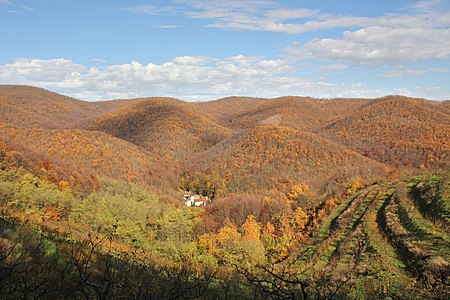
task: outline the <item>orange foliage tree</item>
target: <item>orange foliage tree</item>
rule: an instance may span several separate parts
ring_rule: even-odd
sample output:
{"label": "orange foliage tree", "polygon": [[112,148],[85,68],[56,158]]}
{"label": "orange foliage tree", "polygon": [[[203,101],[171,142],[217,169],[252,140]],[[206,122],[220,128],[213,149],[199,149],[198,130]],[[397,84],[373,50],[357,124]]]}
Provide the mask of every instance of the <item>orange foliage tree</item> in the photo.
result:
{"label": "orange foliage tree", "polygon": [[246,220],[242,226],[244,234],[243,238],[247,240],[260,240],[261,236],[261,227],[256,220],[255,220],[253,215],[249,215]]}

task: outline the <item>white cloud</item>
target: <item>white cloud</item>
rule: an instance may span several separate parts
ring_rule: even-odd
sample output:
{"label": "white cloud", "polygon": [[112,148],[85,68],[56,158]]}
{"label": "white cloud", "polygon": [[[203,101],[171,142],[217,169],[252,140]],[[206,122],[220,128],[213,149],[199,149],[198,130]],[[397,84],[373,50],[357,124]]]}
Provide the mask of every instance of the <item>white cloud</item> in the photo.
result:
{"label": "white cloud", "polygon": [[133,13],[143,14],[156,15],[172,15],[179,14],[182,12],[179,8],[171,6],[161,7],[154,6],[150,5],[141,5],[137,6],[123,7],[122,10]]}
{"label": "white cloud", "polygon": [[269,9],[279,7],[278,1],[268,0],[230,0],[226,1],[218,0],[175,0],[174,3],[181,4],[185,5],[192,8],[205,11],[209,10],[220,9],[224,9],[228,11],[240,11],[250,13],[255,13],[261,10]]}
{"label": "white cloud", "polygon": [[160,11],[158,7],[149,5],[139,5],[141,6],[126,7],[122,8],[122,10],[134,13],[151,14],[156,14],[160,13]]}
{"label": "white cloud", "polygon": [[267,11],[266,14],[267,17],[274,20],[279,20],[300,19],[313,17],[317,15],[318,15],[319,11],[317,10],[308,9],[304,8],[290,9],[283,8],[281,9],[275,9]]}
{"label": "white cloud", "polygon": [[447,0],[421,0],[417,2],[416,2],[411,5],[411,8],[415,9],[419,11],[431,11],[429,10],[435,11],[436,9],[447,8],[447,10],[450,4]]}
{"label": "white cloud", "polygon": [[16,13],[28,13],[34,11],[34,8],[24,5],[12,3],[14,2],[7,0],[0,0],[0,5],[3,5],[8,7],[8,9],[4,12],[13,14]]}
{"label": "white cloud", "polygon": [[343,70],[348,68],[348,66],[344,64],[329,64],[331,65],[321,66],[319,69],[320,72],[334,71],[338,71]]}
{"label": "white cloud", "polygon": [[431,73],[447,73],[449,70],[445,68],[429,68],[427,69],[402,69],[386,73],[381,75],[382,77],[391,78],[398,78],[416,76],[422,76]]}
{"label": "white cloud", "polygon": [[177,65],[189,65],[193,66],[198,65],[202,65],[208,61],[208,59],[207,57],[195,56],[180,56],[173,59],[172,62]]}
{"label": "white cloud", "polygon": [[109,61],[105,58],[99,57],[95,57],[97,58],[93,58],[92,61],[94,62],[103,63],[103,64],[108,62]]}
{"label": "white cloud", "polygon": [[135,13],[143,13],[155,15],[179,15],[194,18],[211,20],[206,26],[222,29],[237,30],[270,31],[291,34],[298,34],[336,28],[362,28],[371,26],[406,27],[414,26],[423,28],[444,27],[450,26],[449,4],[444,0],[435,0],[419,1],[403,8],[403,13],[389,13],[376,17],[354,16],[349,15],[345,16],[335,15],[307,8],[289,7],[279,1],[234,0],[224,1],[211,0],[205,1],[179,0],[172,1],[173,5],[161,7],[146,5],[127,7],[123,10]]}
{"label": "white cloud", "polygon": [[18,5],[18,7],[19,7],[25,11],[28,12],[34,11],[34,9],[28,6],[22,5]]}
{"label": "white cloud", "polygon": [[435,59],[448,59],[450,56],[450,29],[399,28],[391,28],[375,26],[351,32],[349,31],[344,32],[342,40],[334,39],[314,39],[301,46],[293,46],[286,48],[287,52],[298,57],[309,57],[328,60],[346,61],[355,65],[360,65],[379,66],[389,64],[394,65],[408,63],[415,61]]}
{"label": "white cloud", "polygon": [[46,60],[36,59],[19,58],[14,61],[14,63],[0,66],[0,81],[5,82],[16,82],[20,83],[25,82],[64,82],[72,76],[75,76],[86,70],[86,67],[74,63],[70,60],[64,59],[63,58]]}
{"label": "white cloud", "polygon": [[426,87],[416,86],[415,87],[405,88],[398,88],[391,91],[393,92],[389,94],[403,95],[413,97],[429,99],[448,100],[450,100],[449,93],[441,87],[434,86],[430,87]]}
{"label": "white cloud", "polygon": [[188,100],[209,100],[232,95],[241,95],[265,97],[274,97],[284,95],[304,95],[320,97],[375,96],[384,94],[369,89],[361,83],[345,84],[338,84],[327,82],[321,79],[306,80],[296,77],[289,62],[284,60],[237,55],[221,59],[210,57],[196,57],[186,56],[178,57],[161,64],[142,64],[136,61],[127,64],[111,65],[101,69],[94,67],[83,66],[66,59],[52,59],[48,60],[30,59],[18,59],[13,63],[0,66],[0,82],[7,84],[23,84],[39,86],[86,100],[98,100],[154,96],[170,96]]}
{"label": "white cloud", "polygon": [[[200,56],[181,56],[160,64],[150,63],[146,65],[136,61],[125,64],[111,65],[103,68],[84,66],[63,58],[46,60],[34,59],[18,59],[10,64],[0,65],[0,82],[7,84],[22,84],[33,85],[57,91],[80,99],[91,100],[97,100],[157,96],[171,96],[186,100],[209,100],[232,95],[237,95],[263,97],[275,97],[285,95],[298,95],[331,98],[336,97],[375,97],[399,92],[371,88],[362,82],[346,83],[332,83],[320,78],[311,78],[305,79],[294,72],[291,62],[286,60],[238,55],[221,59],[212,57]],[[443,90],[418,88],[415,93],[422,95],[426,94],[430,98],[443,97]],[[335,70],[344,69],[344,65],[333,64],[327,67]],[[407,94],[414,94],[413,90]]]}
{"label": "white cloud", "polygon": [[157,28],[168,29],[172,29],[180,27],[179,25],[169,24],[163,25],[159,24],[155,26],[159,27]]}
{"label": "white cloud", "polygon": [[406,64],[411,62],[435,59],[445,60],[449,58],[450,52],[450,5],[448,1],[442,0],[435,0],[419,1],[411,5],[401,7],[394,13],[387,12],[382,15],[373,17],[363,16],[339,16],[305,8],[288,8],[279,1],[238,1],[232,0],[227,2],[219,1],[176,1],[190,6],[191,10],[186,13],[189,17],[212,20],[206,26],[222,29],[264,31],[297,34],[340,28],[350,28],[344,32],[342,39],[326,38],[309,40],[302,46],[294,45],[286,48],[286,52],[300,58],[306,57],[327,60],[335,60],[356,65],[377,66]]}
{"label": "white cloud", "polygon": [[377,16],[367,16],[337,15],[302,7],[289,7],[281,1],[257,0],[231,0],[227,1],[211,0],[173,0],[170,6],[155,7],[146,5],[126,8],[130,12],[157,14],[172,14],[192,18],[209,20],[205,26],[219,29],[265,31],[299,35],[304,33],[321,31],[339,28],[347,29],[343,34],[342,38],[324,38],[310,40],[300,46],[295,44],[286,48],[286,52],[300,58],[306,57],[327,60],[335,60],[355,65],[380,66],[387,64],[401,64],[432,59],[438,59],[445,60],[449,58],[450,48],[450,3],[446,0],[421,0],[405,6],[398,6],[395,12],[390,12]]}

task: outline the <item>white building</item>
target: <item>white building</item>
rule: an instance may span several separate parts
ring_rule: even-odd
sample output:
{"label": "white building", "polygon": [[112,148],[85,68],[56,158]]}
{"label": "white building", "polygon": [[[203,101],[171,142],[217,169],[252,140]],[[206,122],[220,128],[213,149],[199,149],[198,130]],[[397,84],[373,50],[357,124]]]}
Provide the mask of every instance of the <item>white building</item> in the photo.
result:
{"label": "white building", "polygon": [[186,206],[191,207],[198,206],[196,207],[202,206],[206,206],[207,202],[208,202],[208,198],[207,196],[205,197],[195,194],[193,194],[189,191],[185,191],[184,195],[183,196],[183,201],[184,201]]}

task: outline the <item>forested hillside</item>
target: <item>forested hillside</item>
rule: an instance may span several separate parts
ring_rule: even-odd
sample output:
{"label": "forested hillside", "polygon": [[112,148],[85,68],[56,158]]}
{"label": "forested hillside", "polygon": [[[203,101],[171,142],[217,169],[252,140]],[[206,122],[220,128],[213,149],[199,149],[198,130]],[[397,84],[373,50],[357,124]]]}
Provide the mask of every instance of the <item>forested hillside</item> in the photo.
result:
{"label": "forested hillside", "polygon": [[418,167],[448,166],[450,161],[450,110],[444,105],[419,99],[412,99],[391,96],[374,101],[369,105],[349,114],[326,126],[320,133],[329,138],[355,149],[359,152],[378,161],[397,167],[407,166]]}
{"label": "forested hillside", "polygon": [[167,98],[150,98],[148,99],[135,99],[131,104],[88,121],[86,125],[87,129],[105,132],[113,136],[126,140],[160,155],[170,160],[179,160],[186,159],[188,155],[205,150],[232,134],[230,130],[216,123],[215,118],[207,112],[198,109],[194,106],[179,100]]}
{"label": "forested hillside", "polygon": [[[450,110],[448,103],[394,96],[372,99],[317,99],[306,97],[282,97],[272,99],[233,97],[200,103],[187,102],[171,98],[146,98],[97,102],[81,101],[38,88],[21,86],[0,86],[0,299],[82,299],[408,299],[448,299],[450,295]],[[183,195],[186,191],[207,204],[189,208]]]}
{"label": "forested hillside", "polygon": [[105,176],[152,187],[156,190],[162,190],[171,191],[178,181],[176,169],[144,149],[140,148],[133,144],[100,132],[77,130],[49,130],[37,128],[23,128],[0,123],[0,143],[4,144],[6,149],[1,149],[6,165],[21,166],[27,160],[27,165],[37,173],[44,175],[52,181],[57,182],[63,180],[69,182],[71,186],[83,190],[84,181]]}
{"label": "forested hillside", "polygon": [[213,112],[223,120],[223,125],[239,129],[250,128],[256,125],[281,125],[303,130],[313,130],[327,124],[331,120],[335,117],[355,110],[369,102],[369,100],[361,99],[336,99],[332,101],[316,99],[304,97],[282,97],[273,99],[237,98],[228,98],[199,104],[203,107]]}
{"label": "forested hillside", "polygon": [[188,186],[191,181],[196,179],[209,181],[210,186],[221,190],[222,194],[233,192],[260,192],[272,190],[286,191],[286,186],[304,183],[319,191],[336,188],[331,185],[340,181],[344,178],[350,178],[360,176],[371,179],[386,173],[388,168],[340,145],[324,139],[312,133],[307,133],[283,126],[259,126],[252,129],[242,131],[230,138],[204,152],[193,157],[186,165],[185,175]]}
{"label": "forested hillside", "polygon": [[1,122],[28,128],[48,128],[53,129],[71,127],[73,123],[78,122],[83,119],[99,113],[105,110],[111,109],[111,106],[115,107],[118,103],[106,102],[101,104],[82,101],[44,90],[39,88],[24,86],[0,86],[0,112],[2,116]]}

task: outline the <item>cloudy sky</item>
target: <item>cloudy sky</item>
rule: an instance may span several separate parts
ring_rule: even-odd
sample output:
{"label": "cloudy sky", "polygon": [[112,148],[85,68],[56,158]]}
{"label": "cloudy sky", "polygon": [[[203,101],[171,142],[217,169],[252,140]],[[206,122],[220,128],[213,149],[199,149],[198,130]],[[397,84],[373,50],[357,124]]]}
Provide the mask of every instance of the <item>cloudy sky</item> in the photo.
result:
{"label": "cloudy sky", "polygon": [[392,93],[438,100],[450,99],[450,0],[427,0],[417,1],[395,0],[362,1],[346,0],[290,0],[286,1],[268,0],[168,0],[164,1],[148,0],[0,0],[0,84],[26,84],[42,87],[88,101],[149,96],[171,96],[187,100],[210,100],[232,95],[271,97],[287,95],[303,95],[323,98],[344,97],[376,97]]}

